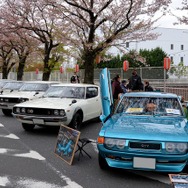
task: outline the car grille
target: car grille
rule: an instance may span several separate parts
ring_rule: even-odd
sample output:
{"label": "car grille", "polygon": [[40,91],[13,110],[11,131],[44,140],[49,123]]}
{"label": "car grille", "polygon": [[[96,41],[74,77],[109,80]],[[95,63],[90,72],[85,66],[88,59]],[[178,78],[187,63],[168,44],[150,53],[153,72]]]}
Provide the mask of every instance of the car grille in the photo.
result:
{"label": "car grille", "polygon": [[136,149],[145,149],[156,150],[160,150],[161,148],[161,144],[157,143],[153,143],[143,142],[130,142],[129,144],[129,148]]}
{"label": "car grille", "polygon": [[54,114],[54,110],[53,109],[49,109],[37,108],[25,108],[26,110],[27,111],[23,114],[34,115],[53,115]]}
{"label": "car grille", "polygon": [[0,102],[4,102],[13,103],[19,103],[19,98],[0,98]]}

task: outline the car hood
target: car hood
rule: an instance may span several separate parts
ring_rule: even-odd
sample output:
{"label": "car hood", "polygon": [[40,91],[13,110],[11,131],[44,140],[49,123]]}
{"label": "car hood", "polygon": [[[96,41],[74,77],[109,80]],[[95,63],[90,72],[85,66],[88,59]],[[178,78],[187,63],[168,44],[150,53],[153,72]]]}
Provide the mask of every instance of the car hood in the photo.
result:
{"label": "car hood", "polygon": [[36,91],[26,91],[22,92],[18,91],[14,91],[14,92],[6,94],[4,94],[0,95],[0,97],[9,98],[26,98],[31,99],[29,98],[39,97],[43,95],[45,93],[43,92],[38,92],[38,95]]}
{"label": "car hood", "polygon": [[[67,108],[71,104],[74,99],[64,98],[40,98],[30,101],[25,102],[15,105],[17,107],[22,107],[37,108],[58,109]],[[79,101],[81,101],[81,99],[77,99],[75,100],[78,102],[73,104],[78,104]]]}
{"label": "car hood", "polygon": [[112,119],[111,117],[104,125],[101,133],[106,137],[122,138],[131,139],[151,140],[168,141],[188,141],[188,125],[186,120],[182,117],[153,117],[155,116],[147,117],[145,116],[141,117],[121,115],[114,115]]}

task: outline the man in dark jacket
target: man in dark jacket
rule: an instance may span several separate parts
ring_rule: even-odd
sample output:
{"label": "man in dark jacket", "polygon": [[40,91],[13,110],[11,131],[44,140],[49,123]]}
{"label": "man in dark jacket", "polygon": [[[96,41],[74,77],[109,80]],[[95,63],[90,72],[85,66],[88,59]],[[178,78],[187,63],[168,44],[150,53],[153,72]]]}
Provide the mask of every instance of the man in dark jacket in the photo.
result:
{"label": "man in dark jacket", "polygon": [[143,89],[143,84],[141,80],[141,77],[138,75],[136,70],[133,70],[132,75],[129,79],[129,83],[128,86],[131,91],[142,91]]}

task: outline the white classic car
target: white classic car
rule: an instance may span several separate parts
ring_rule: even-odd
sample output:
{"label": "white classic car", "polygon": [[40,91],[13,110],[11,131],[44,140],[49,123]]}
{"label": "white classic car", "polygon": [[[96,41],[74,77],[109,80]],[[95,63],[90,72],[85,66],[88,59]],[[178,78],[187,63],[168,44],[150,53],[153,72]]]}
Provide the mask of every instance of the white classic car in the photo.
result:
{"label": "white classic car", "polygon": [[0,95],[0,109],[2,109],[3,114],[7,116],[11,116],[13,106],[16,104],[30,100],[41,97],[49,87],[53,84],[57,84],[59,82],[49,81],[28,81],[24,83],[19,90],[6,94]]}
{"label": "white classic car", "polygon": [[2,95],[17,91],[21,88],[24,83],[23,81],[19,81],[13,80],[14,81],[10,81],[4,82],[4,86],[0,89],[0,95]]}
{"label": "white classic car", "polygon": [[57,84],[59,85],[54,85],[49,88],[41,98],[15,105],[13,108],[13,116],[22,123],[23,128],[27,131],[31,131],[36,125],[41,126],[59,126],[62,124],[67,125],[78,130],[80,130],[82,122],[97,118],[102,114],[102,108],[100,94],[100,90],[99,86],[95,85],[87,84]]}

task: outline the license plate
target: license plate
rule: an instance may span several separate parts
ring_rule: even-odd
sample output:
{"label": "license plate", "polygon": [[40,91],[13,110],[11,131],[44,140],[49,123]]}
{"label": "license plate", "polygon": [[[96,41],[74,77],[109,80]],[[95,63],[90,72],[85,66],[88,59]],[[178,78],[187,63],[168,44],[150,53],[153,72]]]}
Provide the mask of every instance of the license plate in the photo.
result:
{"label": "license plate", "polygon": [[33,119],[33,123],[36,124],[44,124],[44,120],[42,119]]}
{"label": "license plate", "polygon": [[134,157],[133,160],[133,167],[136,168],[142,168],[151,169],[155,169],[156,163],[156,159],[154,158],[148,158]]}

